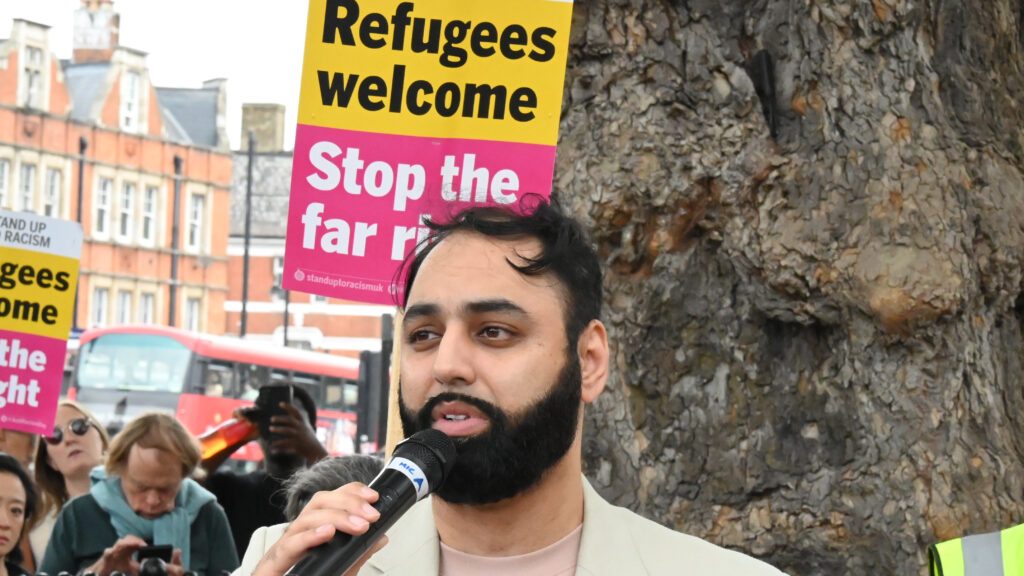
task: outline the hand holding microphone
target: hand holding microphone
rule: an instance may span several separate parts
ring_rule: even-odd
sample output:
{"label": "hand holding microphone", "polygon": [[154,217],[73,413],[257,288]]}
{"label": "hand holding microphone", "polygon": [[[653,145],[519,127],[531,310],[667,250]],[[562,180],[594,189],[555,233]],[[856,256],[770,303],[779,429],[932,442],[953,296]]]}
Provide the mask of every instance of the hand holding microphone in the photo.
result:
{"label": "hand holding microphone", "polygon": [[318,493],[289,527],[283,536],[266,554],[254,572],[254,576],[280,576],[290,565],[289,576],[339,576],[355,565],[378,542],[385,532],[417,501],[440,487],[454,463],[455,447],[450,438],[438,430],[428,429],[415,434],[398,445],[386,468],[367,487],[357,483],[350,484],[331,492]]}

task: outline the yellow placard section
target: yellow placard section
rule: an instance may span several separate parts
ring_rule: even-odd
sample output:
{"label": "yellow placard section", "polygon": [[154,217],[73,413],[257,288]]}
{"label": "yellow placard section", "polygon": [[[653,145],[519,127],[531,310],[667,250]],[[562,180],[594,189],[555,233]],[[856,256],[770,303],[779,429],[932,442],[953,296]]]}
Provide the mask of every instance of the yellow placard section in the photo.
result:
{"label": "yellow placard section", "polygon": [[415,2],[392,0],[310,0],[298,119],[300,124],[400,135],[471,139],[556,145],[573,3],[550,0],[419,0]]}
{"label": "yellow placard section", "polygon": [[78,259],[22,249],[3,247],[3,256],[0,260],[0,324],[7,330],[63,340],[67,340],[72,321],[79,266]]}

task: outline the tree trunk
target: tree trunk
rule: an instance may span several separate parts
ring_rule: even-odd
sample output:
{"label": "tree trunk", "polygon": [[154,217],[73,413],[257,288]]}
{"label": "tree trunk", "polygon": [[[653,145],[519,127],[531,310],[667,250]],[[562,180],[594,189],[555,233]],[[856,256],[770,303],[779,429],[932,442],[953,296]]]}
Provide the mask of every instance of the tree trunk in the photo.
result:
{"label": "tree trunk", "polygon": [[586,470],[606,497],[670,526],[760,557],[795,575],[925,574],[926,548],[932,542],[1024,523],[1024,299],[1021,295],[1024,236],[1024,0],[748,0],[576,0],[556,175],[556,194],[589,225],[607,266],[605,318],[613,345],[613,376],[605,393],[587,413]]}

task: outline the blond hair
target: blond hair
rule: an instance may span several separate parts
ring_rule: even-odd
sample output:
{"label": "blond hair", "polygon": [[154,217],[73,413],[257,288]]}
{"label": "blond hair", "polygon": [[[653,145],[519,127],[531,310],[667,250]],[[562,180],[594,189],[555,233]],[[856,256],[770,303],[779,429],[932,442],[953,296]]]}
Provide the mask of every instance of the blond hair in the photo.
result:
{"label": "blond hair", "polygon": [[[48,444],[44,441],[37,444],[34,469],[36,483],[41,493],[41,513],[36,515],[38,520],[47,516],[51,510],[62,508],[69,499],[69,495],[64,476],[49,464]],[[104,427],[91,412],[76,402],[69,400],[63,400],[59,402],[58,407],[70,407],[87,419],[100,435],[104,454],[109,449],[110,437]]]}
{"label": "blond hair", "polygon": [[122,475],[126,467],[131,448],[135,445],[145,448],[155,448],[166,452],[177,458],[181,464],[181,472],[183,477],[195,476],[201,459],[201,453],[196,438],[185,429],[180,422],[168,414],[158,413],[146,413],[128,423],[114,438],[111,444],[105,467],[108,475]]}

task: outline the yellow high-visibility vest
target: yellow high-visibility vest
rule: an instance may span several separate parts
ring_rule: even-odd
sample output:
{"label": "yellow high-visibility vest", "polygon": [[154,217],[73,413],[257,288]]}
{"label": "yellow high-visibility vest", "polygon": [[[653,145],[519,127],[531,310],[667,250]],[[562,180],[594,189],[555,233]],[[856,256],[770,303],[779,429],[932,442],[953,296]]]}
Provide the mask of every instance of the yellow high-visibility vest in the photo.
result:
{"label": "yellow high-visibility vest", "polygon": [[969,536],[944,542],[932,546],[928,549],[930,576],[1024,576],[1024,524],[997,532]]}

